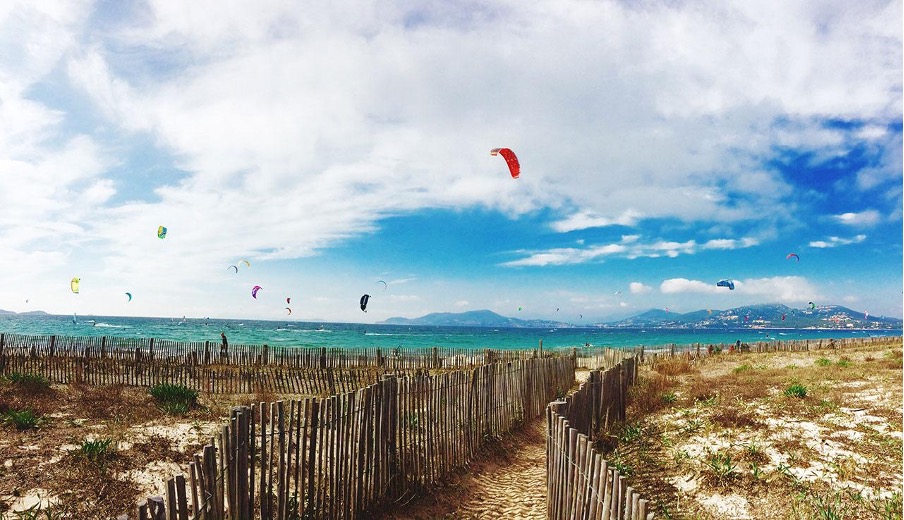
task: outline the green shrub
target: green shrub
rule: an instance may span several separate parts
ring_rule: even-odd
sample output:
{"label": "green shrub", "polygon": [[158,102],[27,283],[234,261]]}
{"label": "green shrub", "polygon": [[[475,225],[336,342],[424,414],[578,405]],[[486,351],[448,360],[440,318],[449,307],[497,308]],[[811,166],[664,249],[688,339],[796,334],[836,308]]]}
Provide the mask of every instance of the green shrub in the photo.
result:
{"label": "green shrub", "polygon": [[162,410],[169,414],[177,415],[187,413],[197,402],[198,392],[182,385],[168,384],[165,383],[156,385],[150,389],[151,396],[155,399]]}
{"label": "green shrub", "polygon": [[832,364],[831,360],[830,360],[826,358],[820,358],[815,361],[815,365],[817,366],[824,367],[829,366]]}
{"label": "green shrub", "polygon": [[803,398],[807,396],[807,391],[806,387],[800,384],[795,383],[787,387],[784,392],[784,395],[791,397]]}
{"label": "green shrub", "polygon": [[623,443],[629,443],[639,438],[642,434],[642,428],[638,425],[625,424],[622,428],[618,436],[619,441]]}
{"label": "green shrub", "polygon": [[14,425],[17,430],[26,430],[36,428],[39,424],[41,419],[32,411],[27,409],[21,410],[13,410],[11,409],[0,416],[5,423]]}
{"label": "green shrub", "polygon": [[676,402],[677,401],[677,397],[675,393],[670,391],[671,392],[666,392],[661,395],[661,398],[664,403],[668,404],[672,404]]}
{"label": "green shrub", "polygon": [[713,474],[718,482],[721,484],[730,479],[735,475],[736,465],[732,460],[729,454],[721,452],[714,453],[708,461],[708,465]]}
{"label": "green shrub", "polygon": [[80,448],[80,454],[92,462],[102,461],[110,457],[115,454],[115,447],[111,447],[112,443],[112,439],[107,438],[105,439],[87,440],[87,439],[82,442]]}
{"label": "green shrub", "polygon": [[745,363],[733,369],[734,374],[738,374],[751,370],[752,368],[750,365]]}
{"label": "green shrub", "polygon": [[28,390],[37,391],[49,389],[50,385],[50,380],[40,374],[26,373],[12,372],[5,377],[12,383]]}

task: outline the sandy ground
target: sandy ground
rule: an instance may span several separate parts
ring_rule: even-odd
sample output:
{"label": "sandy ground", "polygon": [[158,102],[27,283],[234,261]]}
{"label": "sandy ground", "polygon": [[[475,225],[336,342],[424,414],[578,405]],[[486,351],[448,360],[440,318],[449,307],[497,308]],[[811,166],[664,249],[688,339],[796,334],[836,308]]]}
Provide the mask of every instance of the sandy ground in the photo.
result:
{"label": "sandy ground", "polygon": [[525,425],[523,429],[488,446],[468,468],[452,476],[447,483],[432,494],[413,501],[396,513],[384,517],[391,519],[431,519],[448,518],[488,519],[493,518],[542,519],[546,517],[545,418],[539,418]]}
{"label": "sandy ground", "polygon": [[[469,467],[455,475],[444,485],[435,490],[433,494],[416,500],[402,507],[400,511],[386,516],[391,519],[491,519],[496,518],[519,519],[542,519],[546,517],[546,421],[544,416],[530,422],[521,429],[488,446]],[[575,387],[589,377],[589,370],[577,369]]]}
{"label": "sandy ground", "polygon": [[[901,518],[899,506],[902,487],[902,426],[901,345],[894,343],[873,349],[769,354],[724,354],[668,379],[670,403],[640,417],[629,417],[629,425],[644,433],[636,439],[622,442],[608,458],[628,467],[635,487],[657,504],[659,518]],[[40,428],[20,432],[6,425],[0,438],[0,518],[13,511],[56,505],[71,513],[80,511],[78,504],[116,514],[132,510],[137,498],[161,492],[162,479],[179,471],[222,422],[227,403],[210,403],[186,417],[168,417],[153,406],[144,390],[76,388],[55,387],[38,395],[21,395],[9,385],[0,387],[0,407],[13,408],[28,402],[43,418]],[[457,472],[428,496],[416,498],[385,518],[400,519],[469,518],[544,518],[546,509],[545,456],[545,418],[537,418],[519,430],[489,444],[469,467]],[[78,455],[81,444],[94,439],[113,439],[115,454],[98,464]],[[782,392],[792,381],[807,385],[808,396],[792,400]],[[713,473],[717,457],[730,457],[724,476]],[[641,380],[657,375],[645,366]],[[588,371],[577,372],[578,381],[586,379]]]}

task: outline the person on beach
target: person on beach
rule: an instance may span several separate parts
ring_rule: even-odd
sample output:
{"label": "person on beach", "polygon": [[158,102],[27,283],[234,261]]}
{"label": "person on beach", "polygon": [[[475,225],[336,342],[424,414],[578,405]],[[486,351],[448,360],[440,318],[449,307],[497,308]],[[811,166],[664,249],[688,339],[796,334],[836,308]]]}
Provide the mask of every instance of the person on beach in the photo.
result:
{"label": "person on beach", "polygon": [[221,349],[221,355],[225,355],[227,353],[228,349],[228,341],[226,336],[224,332],[221,332],[221,342],[222,340]]}

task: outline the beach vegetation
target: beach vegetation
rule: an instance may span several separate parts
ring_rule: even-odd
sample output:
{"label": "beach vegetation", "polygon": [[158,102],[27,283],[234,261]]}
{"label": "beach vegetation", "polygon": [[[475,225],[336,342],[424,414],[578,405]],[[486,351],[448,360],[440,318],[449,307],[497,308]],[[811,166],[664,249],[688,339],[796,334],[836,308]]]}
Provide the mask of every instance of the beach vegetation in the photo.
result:
{"label": "beach vegetation", "polygon": [[661,394],[662,401],[666,404],[674,404],[677,400],[677,395],[672,391],[668,391]]}
{"label": "beach vegetation", "polygon": [[640,426],[636,424],[624,424],[622,427],[618,437],[619,441],[623,443],[630,443],[639,438],[642,434],[642,430]]}
{"label": "beach vegetation", "polygon": [[[666,392],[679,396],[680,404],[671,409],[661,405],[647,416],[636,415],[643,407],[629,406],[625,422],[644,434],[628,444],[623,426],[610,432],[608,459],[625,468],[639,468],[631,476],[630,485],[642,495],[655,500],[656,515],[666,517],[665,510],[683,518],[711,518],[715,512],[705,499],[730,488],[732,493],[749,498],[751,504],[760,500],[776,505],[775,517],[804,519],[859,518],[901,519],[900,492],[890,497],[886,485],[900,470],[902,441],[889,432],[900,431],[900,396],[889,389],[900,387],[900,373],[886,370],[882,363],[901,363],[899,355],[885,343],[861,346],[838,346],[836,353],[811,351],[749,354],[730,364],[718,358],[705,358],[694,363],[692,373],[666,377],[654,366],[641,366],[638,380],[662,376],[668,384],[657,396],[661,403]],[[863,435],[842,436],[840,420],[853,418],[848,410],[866,407],[870,415],[889,419],[887,432],[863,422],[849,428]],[[827,457],[813,444],[829,436],[839,451]],[[879,397],[868,404],[861,398],[863,383],[882,389]],[[823,464],[824,479],[811,481],[809,470],[817,459]],[[695,480],[689,491],[676,488],[675,477]],[[831,370],[845,359],[856,365],[856,370]],[[876,362],[854,363],[871,354]],[[896,338],[888,339],[892,344],[901,342]]]}
{"label": "beach vegetation", "polygon": [[732,459],[730,454],[720,451],[711,454],[707,462],[708,468],[720,487],[728,484],[730,480],[736,476],[736,464]]}
{"label": "beach vegetation", "polygon": [[746,363],[744,363],[733,369],[733,373],[735,374],[739,374],[752,370],[752,366]]}
{"label": "beach vegetation", "polygon": [[836,366],[843,368],[845,368],[851,366],[852,362],[850,358],[846,356],[842,356],[836,363]]}
{"label": "beach vegetation", "polygon": [[7,380],[13,384],[28,392],[40,392],[48,390],[50,387],[50,380],[42,375],[34,373],[11,372],[6,377]]}
{"label": "beach vegetation", "polygon": [[115,446],[112,445],[112,439],[108,438],[96,439],[92,440],[86,439],[80,444],[79,454],[92,462],[101,462],[115,455]]}
{"label": "beach vegetation", "polygon": [[172,415],[181,415],[186,413],[197,404],[198,392],[183,385],[162,383],[154,386],[149,390],[150,394],[155,400],[160,408],[166,413]]}
{"label": "beach vegetation", "polygon": [[43,503],[40,501],[25,510],[10,512],[0,511],[0,520],[54,520],[67,518],[65,512],[59,507],[55,505],[50,505],[45,508]]}
{"label": "beach vegetation", "polygon": [[659,374],[666,376],[674,376],[692,373],[695,369],[688,359],[688,358],[682,356],[680,357],[670,358],[657,362],[652,369]]}
{"label": "beach vegetation", "polygon": [[795,383],[788,386],[784,391],[784,395],[791,397],[800,398],[805,398],[807,395],[807,387],[799,383]]}
{"label": "beach vegetation", "polygon": [[41,424],[42,420],[35,412],[29,409],[16,410],[14,409],[10,409],[0,414],[0,417],[4,423],[12,425],[18,430],[22,431],[36,428]]}

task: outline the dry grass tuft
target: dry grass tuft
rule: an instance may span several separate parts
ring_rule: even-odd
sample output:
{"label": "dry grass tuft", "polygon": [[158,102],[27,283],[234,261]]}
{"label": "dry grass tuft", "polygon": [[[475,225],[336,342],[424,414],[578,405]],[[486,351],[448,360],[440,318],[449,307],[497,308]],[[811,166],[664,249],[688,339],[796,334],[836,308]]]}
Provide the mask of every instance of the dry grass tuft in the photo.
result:
{"label": "dry grass tuft", "polygon": [[664,376],[676,376],[684,374],[689,374],[695,372],[696,370],[687,357],[677,357],[670,359],[666,359],[658,362],[652,367],[654,371]]}
{"label": "dry grass tuft", "polygon": [[629,389],[628,406],[631,414],[645,415],[654,412],[670,405],[674,400],[669,397],[674,395],[670,390],[674,385],[668,378],[659,374],[639,379],[635,386]]}
{"label": "dry grass tuft", "polygon": [[762,424],[756,418],[754,414],[748,411],[743,410],[733,405],[721,406],[715,411],[711,417],[712,422],[727,428],[751,428],[758,427]]}
{"label": "dry grass tuft", "polygon": [[709,403],[713,401],[717,398],[718,394],[713,383],[713,380],[708,378],[694,378],[687,388],[686,395],[690,400],[692,405],[697,402]]}

